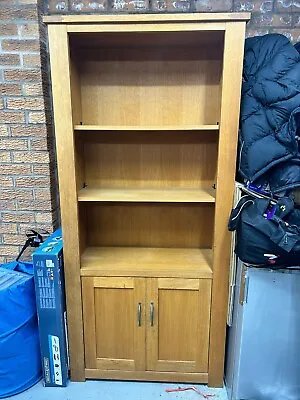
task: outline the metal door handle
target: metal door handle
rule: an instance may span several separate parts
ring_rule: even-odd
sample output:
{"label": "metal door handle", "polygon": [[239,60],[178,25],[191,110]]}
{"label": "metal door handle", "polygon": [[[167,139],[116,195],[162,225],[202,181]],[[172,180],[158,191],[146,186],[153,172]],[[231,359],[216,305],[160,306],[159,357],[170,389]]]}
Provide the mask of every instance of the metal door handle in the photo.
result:
{"label": "metal door handle", "polygon": [[154,325],[154,303],[152,300],[150,303],[150,326],[153,327]]}
{"label": "metal door handle", "polygon": [[138,325],[140,328],[141,324],[141,316],[142,306],[140,301],[138,304]]}

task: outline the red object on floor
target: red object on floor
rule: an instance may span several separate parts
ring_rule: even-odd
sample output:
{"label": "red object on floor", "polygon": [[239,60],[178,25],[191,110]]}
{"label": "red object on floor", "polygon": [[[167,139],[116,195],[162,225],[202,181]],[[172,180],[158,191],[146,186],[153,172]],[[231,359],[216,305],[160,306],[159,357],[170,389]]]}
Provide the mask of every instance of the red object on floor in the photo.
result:
{"label": "red object on floor", "polygon": [[167,393],[176,392],[191,390],[195,391],[196,392],[202,396],[203,398],[208,399],[216,396],[213,394],[205,394],[203,393],[198,389],[194,386],[190,386],[183,388],[179,387],[175,389],[166,389],[166,391]]}

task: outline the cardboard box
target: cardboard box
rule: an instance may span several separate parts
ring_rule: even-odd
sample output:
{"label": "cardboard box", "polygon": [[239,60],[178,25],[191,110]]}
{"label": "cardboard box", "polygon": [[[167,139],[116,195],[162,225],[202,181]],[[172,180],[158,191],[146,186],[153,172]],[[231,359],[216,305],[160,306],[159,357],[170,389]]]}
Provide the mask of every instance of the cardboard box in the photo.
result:
{"label": "cardboard box", "polygon": [[36,293],[37,309],[39,328],[44,385],[48,387],[66,386],[68,378],[69,366],[68,351],[66,310],[64,281],[63,260],[63,245],[61,228],[50,236],[33,254],[34,276]]}

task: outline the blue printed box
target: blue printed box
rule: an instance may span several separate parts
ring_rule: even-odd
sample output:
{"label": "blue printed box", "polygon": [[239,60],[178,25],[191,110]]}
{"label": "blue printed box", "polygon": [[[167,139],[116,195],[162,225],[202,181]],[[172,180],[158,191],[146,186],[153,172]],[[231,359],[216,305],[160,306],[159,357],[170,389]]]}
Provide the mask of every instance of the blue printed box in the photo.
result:
{"label": "blue printed box", "polygon": [[33,253],[34,275],[40,338],[43,373],[45,386],[50,387],[66,386],[68,378],[69,366],[68,354],[66,313],[63,262],[63,245],[61,228],[55,232]]}

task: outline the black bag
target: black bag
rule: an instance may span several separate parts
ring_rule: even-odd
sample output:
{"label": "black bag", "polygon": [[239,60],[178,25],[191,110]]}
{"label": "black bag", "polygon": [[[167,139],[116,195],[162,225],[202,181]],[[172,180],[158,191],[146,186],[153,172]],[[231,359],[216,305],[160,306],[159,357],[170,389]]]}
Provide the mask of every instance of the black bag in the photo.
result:
{"label": "black bag", "polygon": [[274,268],[279,268],[300,265],[300,209],[294,206],[294,202],[291,198],[287,197],[282,198],[275,202],[267,198],[256,198],[247,195],[243,197],[232,211],[229,219],[228,230],[237,232],[235,252],[241,261],[254,265],[266,266]]}

